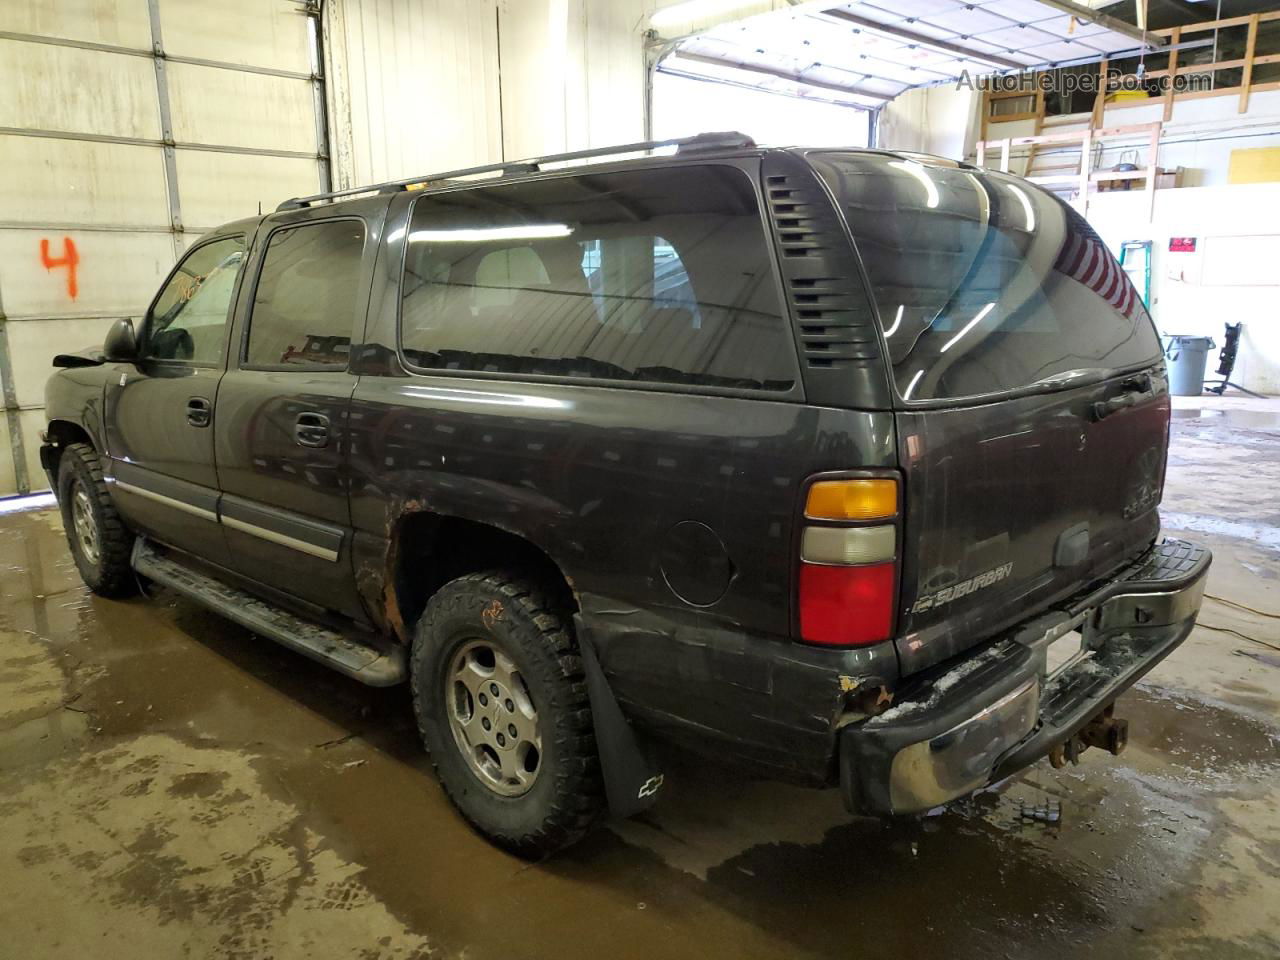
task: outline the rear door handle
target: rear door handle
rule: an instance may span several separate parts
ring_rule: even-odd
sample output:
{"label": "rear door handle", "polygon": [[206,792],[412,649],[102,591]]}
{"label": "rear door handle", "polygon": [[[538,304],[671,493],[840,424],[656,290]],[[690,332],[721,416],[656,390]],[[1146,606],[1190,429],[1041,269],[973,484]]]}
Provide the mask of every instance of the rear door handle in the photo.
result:
{"label": "rear door handle", "polygon": [[328,445],[329,437],[329,418],[323,414],[312,412],[303,412],[298,415],[295,421],[294,433],[295,441],[300,445],[316,448],[322,448]]}
{"label": "rear door handle", "polygon": [[211,406],[209,401],[202,397],[190,397],[186,404],[186,417],[188,424],[197,427],[207,427],[211,421]]}

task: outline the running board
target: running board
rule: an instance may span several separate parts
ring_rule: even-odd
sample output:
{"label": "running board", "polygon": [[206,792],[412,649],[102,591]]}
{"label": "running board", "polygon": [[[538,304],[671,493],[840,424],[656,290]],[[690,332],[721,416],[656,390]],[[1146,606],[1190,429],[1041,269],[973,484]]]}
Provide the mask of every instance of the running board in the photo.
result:
{"label": "running board", "polygon": [[250,594],[197,571],[160,552],[140,536],[135,543],[131,563],[137,573],[207,607],[253,632],[269,638],[339,672],[371,686],[390,686],[404,681],[408,677],[404,648],[388,644],[382,649],[351,640],[338,632],[306,620]]}

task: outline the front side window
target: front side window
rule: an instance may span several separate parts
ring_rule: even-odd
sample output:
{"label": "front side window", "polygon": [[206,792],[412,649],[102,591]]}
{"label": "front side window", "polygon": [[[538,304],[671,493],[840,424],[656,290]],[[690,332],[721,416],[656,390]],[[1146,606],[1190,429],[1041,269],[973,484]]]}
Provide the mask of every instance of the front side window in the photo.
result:
{"label": "front side window", "polygon": [[145,359],[185,361],[198,364],[219,364],[222,359],[226,328],[236,281],[245,256],[244,237],[230,237],[201,245],[186,256],[160,293],[150,313],[142,339],[141,354]]}
{"label": "front side window", "polygon": [[363,221],[344,220],[307,224],[274,231],[268,242],[252,305],[245,365],[251,368],[288,369],[346,369],[359,298],[365,231]]}
{"label": "front side window", "polygon": [[908,401],[947,400],[1004,393],[1073,371],[1113,372],[1156,360],[1161,352],[1153,324],[1135,289],[1091,227],[1073,209],[1030,183],[1008,175],[880,155],[824,153],[812,155],[815,167],[842,205],[878,307],[900,397]]}
{"label": "front side window", "polygon": [[788,391],[797,379],[794,346],[779,305],[771,255],[751,180],[734,167],[691,166],[555,178],[427,196],[416,201],[410,225],[402,294],[401,345],[407,359],[415,366],[435,369],[557,376]]}

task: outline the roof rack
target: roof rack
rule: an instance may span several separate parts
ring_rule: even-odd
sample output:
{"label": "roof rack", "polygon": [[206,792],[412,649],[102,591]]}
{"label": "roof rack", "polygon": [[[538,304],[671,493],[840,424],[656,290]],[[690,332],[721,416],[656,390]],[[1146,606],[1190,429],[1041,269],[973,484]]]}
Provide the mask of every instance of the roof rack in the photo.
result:
{"label": "roof rack", "polygon": [[538,172],[544,164],[642,152],[674,146],[677,154],[706,150],[751,149],[757,147],[752,138],[739,132],[699,133],[693,136],[586,149],[515,161],[508,161],[453,170],[285,200],[276,208],[277,212],[303,208],[321,201],[330,201],[359,194],[399,192],[412,186],[489,173],[499,173],[498,179]]}

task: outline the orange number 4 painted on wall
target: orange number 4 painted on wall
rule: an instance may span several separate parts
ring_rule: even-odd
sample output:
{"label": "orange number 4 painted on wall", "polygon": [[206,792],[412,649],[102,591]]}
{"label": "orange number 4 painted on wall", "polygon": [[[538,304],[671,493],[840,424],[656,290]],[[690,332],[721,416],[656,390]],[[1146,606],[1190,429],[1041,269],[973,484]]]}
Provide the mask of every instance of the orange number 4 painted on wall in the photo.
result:
{"label": "orange number 4 painted on wall", "polygon": [[67,293],[73,301],[78,295],[77,271],[79,256],[74,241],[69,237],[63,236],[63,256],[55,258],[50,256],[48,238],[42,238],[40,242],[40,253],[42,265],[48,270],[63,267],[67,268]]}

